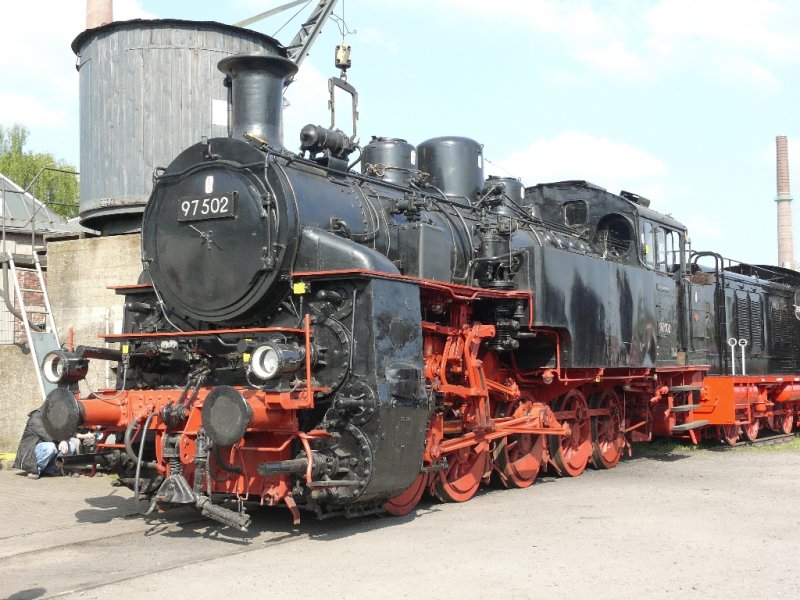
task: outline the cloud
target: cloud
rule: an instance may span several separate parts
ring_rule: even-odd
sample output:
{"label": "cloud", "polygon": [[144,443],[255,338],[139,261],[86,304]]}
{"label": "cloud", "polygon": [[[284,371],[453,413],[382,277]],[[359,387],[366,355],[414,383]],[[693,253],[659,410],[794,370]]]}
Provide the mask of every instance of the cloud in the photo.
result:
{"label": "cloud", "polygon": [[781,87],[775,71],[787,65],[797,64],[800,53],[800,39],[796,34],[800,21],[800,4],[765,0],[662,0],[644,15],[649,45],[669,50],[663,55],[681,66],[699,61],[709,72],[727,83],[754,84],[773,91]]}
{"label": "cloud", "polygon": [[[486,2],[482,0],[441,0],[435,4],[442,12],[442,18],[465,18],[480,22],[493,22],[511,30],[519,30],[539,41],[544,37],[550,46],[596,72],[628,80],[647,81],[692,67],[709,77],[734,85],[755,84],[776,91],[780,86],[776,70],[800,63],[800,3],[771,0],[663,0],[633,3],[627,0],[612,0],[605,2],[546,0],[506,0],[502,2]],[[430,0],[404,0],[413,4],[431,6]]]}
{"label": "cloud", "polygon": [[144,10],[141,6],[139,0],[114,0],[113,11],[113,16],[115,20],[146,19],[153,19],[158,18],[154,13]]}
{"label": "cloud", "polygon": [[34,125],[38,127],[49,127],[61,125],[69,119],[69,112],[62,107],[46,104],[33,95],[0,92],[0,123],[9,126],[15,123],[22,124],[29,128]]}
{"label": "cloud", "polygon": [[[597,137],[584,133],[571,131],[562,133],[550,139],[541,139],[501,160],[494,161],[505,171],[523,179],[527,184],[574,179],[585,179],[615,192],[625,188],[655,200],[664,193],[660,182],[669,172],[664,162],[645,151],[625,143]],[[659,194],[654,197],[647,194]]]}
{"label": "cloud", "polygon": [[382,30],[372,27],[358,27],[357,31],[357,35],[354,39],[361,43],[362,41],[365,45],[379,48],[386,51],[390,55],[399,55],[399,47],[390,34]]}
{"label": "cloud", "polygon": [[[6,2],[3,7],[3,32],[0,38],[0,53],[8,59],[0,62],[0,81],[5,82],[0,91],[0,125],[9,126],[14,123],[21,123],[31,130],[31,145],[37,149],[54,150],[60,158],[65,153],[73,154],[70,160],[77,158],[78,139],[64,140],[65,132],[73,133],[78,117],[78,91],[79,79],[75,67],[76,58],[70,47],[73,39],[85,29],[85,2],[48,0],[40,2]],[[114,19],[152,18],[152,14],[142,9],[138,0],[116,0],[114,7]]]}
{"label": "cloud", "polygon": [[[304,61],[292,84],[286,90],[285,95],[288,105],[284,110],[283,117],[284,145],[291,150],[296,150],[299,146],[299,133],[302,127],[310,123],[317,124],[327,127],[330,125],[330,114],[327,107],[328,90],[327,85],[327,78],[308,61]],[[343,108],[337,104],[337,115],[343,113]]]}
{"label": "cloud", "polygon": [[800,41],[796,36],[800,11],[789,3],[765,0],[661,0],[646,15],[646,22],[652,37],[676,41],[709,40],[731,48],[777,56],[789,56],[800,51]]}
{"label": "cloud", "polygon": [[790,177],[794,174],[796,187],[800,190],[800,137],[788,138],[788,140],[789,163]]}
{"label": "cloud", "polygon": [[586,47],[575,51],[574,55],[587,64],[599,70],[624,76],[634,75],[641,79],[649,78],[650,73],[647,68],[646,59],[632,51],[621,41],[614,41],[595,47]]}
{"label": "cloud", "polygon": [[690,234],[697,240],[702,240],[702,244],[709,244],[723,239],[722,229],[719,224],[719,220],[703,214],[693,214],[684,220]]}
{"label": "cloud", "polygon": [[586,1],[565,2],[553,0],[506,0],[502,2],[486,2],[482,0],[442,0],[440,4],[449,6],[448,11],[475,19],[495,21],[510,29],[521,29],[527,34],[534,32],[545,34],[561,44],[567,55],[595,69],[628,77],[648,78],[649,74],[644,61],[630,45],[636,31],[630,28],[628,15],[623,16],[614,10],[603,10]]}
{"label": "cloud", "polygon": [[719,64],[718,74],[719,78],[726,83],[735,84],[745,81],[749,81],[762,91],[777,91],[783,86],[778,78],[771,70],[755,61],[741,57],[731,56]]}

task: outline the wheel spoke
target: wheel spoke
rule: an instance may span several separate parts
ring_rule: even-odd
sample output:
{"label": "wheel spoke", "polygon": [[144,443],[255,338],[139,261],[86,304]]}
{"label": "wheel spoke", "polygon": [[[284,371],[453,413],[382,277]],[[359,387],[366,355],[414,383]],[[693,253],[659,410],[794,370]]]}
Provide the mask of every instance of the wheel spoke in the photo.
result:
{"label": "wheel spoke", "polygon": [[760,422],[758,418],[753,418],[751,422],[743,426],[743,432],[744,436],[748,441],[753,442],[757,439],[760,429]]}
{"label": "wheel spoke", "polygon": [[724,443],[728,445],[733,446],[738,442],[739,438],[740,427],[734,424],[732,425],[724,425],[719,427],[720,440]]}
{"label": "wheel spoke", "polygon": [[488,451],[475,452],[474,448],[468,448],[448,454],[447,458],[449,465],[448,469],[437,474],[434,478],[432,489],[433,494],[443,502],[463,502],[472,498],[478,490],[485,470],[488,455]]}
{"label": "wheel spoke", "polygon": [[[516,434],[500,440],[492,453],[495,458],[494,468],[504,486],[508,488],[524,488],[533,484],[539,472],[544,457],[544,440],[542,435]],[[534,408],[529,400],[521,400],[512,405],[504,405],[498,412],[497,417],[511,416],[518,418],[529,416]]]}
{"label": "wheel spoke", "polygon": [[788,408],[785,413],[778,418],[778,424],[777,431],[787,435],[791,433],[793,429],[794,423],[794,416],[791,408]]}
{"label": "wheel spoke", "polygon": [[591,424],[588,415],[588,408],[585,396],[579,390],[575,389],[568,392],[553,404],[553,410],[556,414],[572,416],[561,421],[569,426],[569,431],[566,436],[561,437],[551,436],[549,442],[551,458],[561,475],[575,477],[580,475],[585,469],[592,452],[591,431]]}
{"label": "wheel spoke", "polygon": [[609,469],[615,467],[621,458],[625,443],[624,435],[622,431],[622,403],[617,393],[612,388],[591,396],[589,402],[590,408],[607,410],[608,414],[591,418],[592,438],[592,462],[595,468],[602,469]]}

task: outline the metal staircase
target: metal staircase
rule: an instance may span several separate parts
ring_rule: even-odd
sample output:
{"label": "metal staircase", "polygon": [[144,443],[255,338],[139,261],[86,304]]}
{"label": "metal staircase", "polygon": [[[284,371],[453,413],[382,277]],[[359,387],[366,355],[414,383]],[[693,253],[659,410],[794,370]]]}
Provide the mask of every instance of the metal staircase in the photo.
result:
{"label": "metal staircase", "polygon": [[682,422],[671,425],[671,433],[676,434],[684,433],[709,425],[709,420],[695,420],[693,411],[703,406],[699,401],[699,395],[702,387],[698,385],[678,385],[669,387],[669,393],[673,398],[669,409],[672,414],[676,415],[676,421],[679,415],[683,416]]}

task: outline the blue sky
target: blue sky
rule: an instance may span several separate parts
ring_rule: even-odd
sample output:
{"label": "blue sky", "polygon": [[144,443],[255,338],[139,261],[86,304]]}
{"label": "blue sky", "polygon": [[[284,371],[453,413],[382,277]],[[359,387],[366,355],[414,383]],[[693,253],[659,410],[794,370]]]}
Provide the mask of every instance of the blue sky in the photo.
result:
{"label": "blue sky", "polygon": [[[623,188],[651,198],[653,207],[688,224],[695,249],[714,249],[729,257],[756,263],[776,263],[774,137],[789,135],[791,167],[796,189],[800,184],[800,2],[768,0],[493,0],[339,0],[338,15],[344,5],[354,63],[348,79],[360,90],[360,138],[366,142],[371,135],[402,137],[414,143],[440,135],[466,135],[484,143],[489,174],[514,174],[527,184],[571,178],[586,179],[616,192]],[[25,3],[4,3],[0,54],[0,124],[24,123],[32,132],[30,147],[78,163],[78,78],[69,44],[85,25],[84,0],[30,0]],[[342,36],[331,21],[287,94],[291,105],[286,114],[286,145],[293,149],[295,132],[306,122],[327,123],[326,78],[335,74],[332,49]],[[229,2],[116,0],[115,18],[181,18],[235,22],[277,5],[275,1],[233,0]],[[292,12],[252,26],[272,35]],[[277,35],[287,43],[299,26],[297,19]]]}

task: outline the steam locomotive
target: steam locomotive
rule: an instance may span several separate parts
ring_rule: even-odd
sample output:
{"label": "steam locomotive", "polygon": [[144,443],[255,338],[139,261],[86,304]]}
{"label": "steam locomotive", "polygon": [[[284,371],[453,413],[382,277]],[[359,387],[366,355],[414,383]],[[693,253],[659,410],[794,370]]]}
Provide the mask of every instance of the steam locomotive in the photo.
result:
{"label": "steam locomotive", "polygon": [[[60,386],[47,397],[42,415],[54,440],[86,427],[101,436],[91,464],[114,471],[155,509],[188,504],[226,525],[247,529],[246,503],[287,506],[298,523],[301,508],[322,517],[379,513],[408,514],[426,491],[442,501],[467,501],[494,475],[507,487],[529,487],[544,467],[562,476],[579,476],[586,467],[614,468],[631,441],[648,441],[654,436],[718,439],[733,445],[742,436],[754,441],[761,427],[791,433],[800,410],[799,338],[800,273],[781,268],[733,263],[714,253],[692,252],[684,225],[649,208],[647,199],[626,191],[617,195],[582,180],[525,187],[513,177],[484,177],[482,145],[464,137],[438,137],[414,146],[401,139],[375,138],[361,150],[361,173],[352,170],[353,136],[311,124],[302,130],[300,154],[281,146],[281,91],[297,69],[277,43],[273,53],[229,56],[219,64],[230,90],[231,137],[205,140],[188,148],[158,174],[142,221],[142,275],[138,283],[117,288],[125,303],[124,332],[107,336],[119,349],[79,346],[47,355],[44,374]],[[117,388],[81,396],[76,387],[92,358],[117,362]]]}

